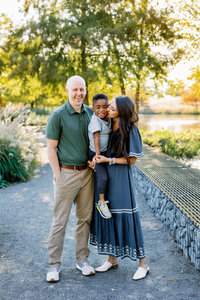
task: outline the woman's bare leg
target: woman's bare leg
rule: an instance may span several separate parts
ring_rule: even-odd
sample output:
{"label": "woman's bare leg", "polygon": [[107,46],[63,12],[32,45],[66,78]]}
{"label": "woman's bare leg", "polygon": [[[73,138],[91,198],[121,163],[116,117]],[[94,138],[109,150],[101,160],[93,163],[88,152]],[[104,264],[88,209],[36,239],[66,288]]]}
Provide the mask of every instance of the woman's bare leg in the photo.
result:
{"label": "woman's bare leg", "polygon": [[140,267],[147,268],[148,266],[147,261],[144,257],[144,259],[140,259],[139,262]]}
{"label": "woman's bare leg", "polygon": [[109,256],[108,259],[108,261],[112,264],[114,264],[118,262],[118,259],[117,258],[113,256]]}

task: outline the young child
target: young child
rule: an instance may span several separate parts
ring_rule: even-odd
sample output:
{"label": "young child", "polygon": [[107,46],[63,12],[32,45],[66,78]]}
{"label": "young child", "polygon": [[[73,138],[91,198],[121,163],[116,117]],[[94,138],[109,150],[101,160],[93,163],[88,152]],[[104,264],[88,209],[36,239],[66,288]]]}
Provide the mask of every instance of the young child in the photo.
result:
{"label": "young child", "polygon": [[[94,113],[89,124],[88,129],[89,139],[90,143],[89,150],[89,159],[92,161],[95,155],[100,155],[100,154],[105,156],[105,151],[106,153],[108,143],[109,135],[111,131],[111,120],[107,116],[107,109],[109,105],[108,98],[105,94],[96,94],[93,98],[93,105],[92,109]],[[107,171],[105,163],[96,164],[95,168],[97,183],[97,188],[99,195],[99,201],[97,205],[97,208],[102,217],[107,219],[111,218],[111,214],[109,210],[107,204],[109,202],[104,200],[105,192],[107,184]]]}

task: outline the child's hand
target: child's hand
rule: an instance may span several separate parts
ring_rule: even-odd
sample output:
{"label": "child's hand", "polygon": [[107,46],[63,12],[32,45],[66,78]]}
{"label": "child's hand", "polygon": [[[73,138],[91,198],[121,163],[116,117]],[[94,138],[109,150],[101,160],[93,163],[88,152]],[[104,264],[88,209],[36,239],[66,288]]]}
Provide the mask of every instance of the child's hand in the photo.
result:
{"label": "child's hand", "polygon": [[109,162],[109,158],[106,157],[101,155],[97,155],[93,158],[95,158],[96,163],[102,163]]}

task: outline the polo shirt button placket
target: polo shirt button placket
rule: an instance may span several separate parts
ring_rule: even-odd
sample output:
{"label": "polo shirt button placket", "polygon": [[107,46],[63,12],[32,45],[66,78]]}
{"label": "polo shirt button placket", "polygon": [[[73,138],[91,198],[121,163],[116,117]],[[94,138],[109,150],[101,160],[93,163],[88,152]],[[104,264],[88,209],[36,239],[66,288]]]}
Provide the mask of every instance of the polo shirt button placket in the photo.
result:
{"label": "polo shirt button placket", "polygon": [[79,116],[79,122],[81,126],[83,124],[83,120],[82,117],[83,119],[82,114],[81,112]]}

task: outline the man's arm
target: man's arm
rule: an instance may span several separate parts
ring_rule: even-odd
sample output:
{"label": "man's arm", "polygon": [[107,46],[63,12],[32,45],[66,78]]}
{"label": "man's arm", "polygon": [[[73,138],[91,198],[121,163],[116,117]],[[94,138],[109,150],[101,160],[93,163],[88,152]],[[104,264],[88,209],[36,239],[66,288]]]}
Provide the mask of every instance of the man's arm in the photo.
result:
{"label": "man's arm", "polygon": [[57,181],[59,179],[61,172],[60,174],[60,169],[59,162],[56,149],[57,149],[58,141],[59,140],[54,140],[46,138],[47,146],[47,151],[48,157],[50,164],[51,167],[54,175]]}

